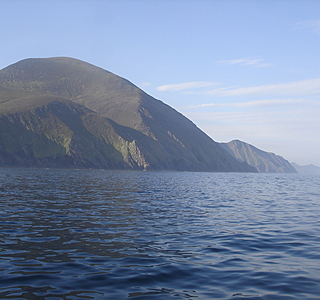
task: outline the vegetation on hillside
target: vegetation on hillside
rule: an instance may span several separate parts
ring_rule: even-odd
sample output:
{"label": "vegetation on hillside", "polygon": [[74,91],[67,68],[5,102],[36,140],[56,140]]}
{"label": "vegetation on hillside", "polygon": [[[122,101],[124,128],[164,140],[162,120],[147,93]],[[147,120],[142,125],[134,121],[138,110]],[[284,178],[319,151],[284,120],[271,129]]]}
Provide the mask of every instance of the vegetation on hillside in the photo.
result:
{"label": "vegetation on hillside", "polygon": [[162,102],[153,98],[128,81],[107,71],[76,59],[59,57],[43,59],[25,59],[0,71],[0,165],[55,167],[80,167],[118,169],[184,170],[197,171],[256,171],[245,163],[239,162],[180,113]]}

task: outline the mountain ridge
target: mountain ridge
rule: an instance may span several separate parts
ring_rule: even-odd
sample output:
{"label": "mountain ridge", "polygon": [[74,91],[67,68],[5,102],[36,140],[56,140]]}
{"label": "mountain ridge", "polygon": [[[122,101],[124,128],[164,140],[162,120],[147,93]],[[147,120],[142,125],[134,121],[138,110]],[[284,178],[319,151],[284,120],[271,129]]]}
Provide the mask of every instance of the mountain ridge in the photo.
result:
{"label": "mountain ridge", "polygon": [[238,162],[187,118],[163,102],[152,97],[141,90],[129,81],[98,67],[72,58],[60,57],[56,58],[27,59],[8,66],[0,71],[0,116],[2,129],[0,133],[0,165],[35,166],[82,167],[116,169],[177,170],[186,171],[253,172],[257,171],[245,163]]}
{"label": "mountain ridge", "polygon": [[221,143],[220,145],[238,160],[244,162],[246,162],[250,165],[255,168],[261,173],[297,173],[296,169],[286,160],[282,156],[269,152],[264,151],[254,146],[239,140],[233,140],[227,143]]}
{"label": "mountain ridge", "polygon": [[320,174],[320,167],[317,166],[312,164],[306,165],[301,166],[293,162],[290,164],[296,169],[298,173],[311,174]]}

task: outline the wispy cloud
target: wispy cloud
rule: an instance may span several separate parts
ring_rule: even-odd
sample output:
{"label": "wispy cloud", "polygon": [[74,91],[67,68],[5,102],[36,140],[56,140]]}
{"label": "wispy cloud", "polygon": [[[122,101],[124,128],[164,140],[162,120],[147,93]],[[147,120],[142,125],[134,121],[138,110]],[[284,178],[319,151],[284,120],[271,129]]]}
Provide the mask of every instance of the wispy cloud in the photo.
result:
{"label": "wispy cloud", "polygon": [[295,24],[295,27],[299,29],[305,29],[310,30],[320,36],[320,19],[318,19],[314,20],[302,21]]}
{"label": "wispy cloud", "polygon": [[314,138],[317,134],[319,126],[319,105],[315,106],[312,104],[301,107],[293,106],[285,110],[266,110],[262,109],[257,111],[241,111],[236,109],[231,111],[212,111],[203,112],[185,111],[184,114],[195,122],[211,136],[219,140],[241,138],[245,140],[249,137],[281,138],[282,139],[290,137],[295,138],[298,133],[305,138],[316,140]]}
{"label": "wispy cloud", "polygon": [[158,87],[157,88],[158,91],[177,91],[194,89],[207,87],[219,85],[220,84],[216,82],[202,81],[197,81],[193,82],[189,82],[174,84],[163,85]]}
{"label": "wispy cloud", "polygon": [[226,87],[218,88],[211,90],[203,92],[188,92],[190,93],[197,94],[197,93],[215,96],[235,96],[256,95],[254,96],[263,95],[305,95],[320,94],[320,78],[311,79],[291,82],[276,84],[271,84],[258,86],[248,87],[242,87],[238,88],[232,87]]}
{"label": "wispy cloud", "polygon": [[[182,109],[183,114],[192,120],[203,130],[216,141],[229,141],[233,139],[238,139],[246,141],[266,151],[271,151],[284,156],[290,161],[301,160],[301,152],[305,157],[306,163],[312,162],[317,164],[319,161],[319,155],[316,150],[320,147],[319,140],[315,138],[318,134],[320,123],[319,117],[320,107],[320,102],[315,99],[306,96],[300,99],[289,98],[281,99],[270,99],[250,101],[235,103],[227,103],[217,104],[209,103]],[[207,108],[202,110],[191,109],[198,107]],[[211,105],[214,109],[209,109]]]}
{"label": "wispy cloud", "polygon": [[230,65],[236,65],[247,66],[264,67],[268,67],[273,65],[274,64],[264,62],[264,60],[265,59],[248,57],[249,58],[242,58],[238,59],[226,60],[216,61],[216,63],[218,63]]}
{"label": "wispy cloud", "polygon": [[190,109],[206,107],[214,106],[219,107],[226,107],[245,108],[256,107],[269,106],[288,105],[293,104],[306,103],[307,102],[303,99],[294,99],[288,98],[290,99],[271,99],[257,100],[244,102],[234,103],[208,103],[191,106],[185,107],[182,108],[185,109]]}

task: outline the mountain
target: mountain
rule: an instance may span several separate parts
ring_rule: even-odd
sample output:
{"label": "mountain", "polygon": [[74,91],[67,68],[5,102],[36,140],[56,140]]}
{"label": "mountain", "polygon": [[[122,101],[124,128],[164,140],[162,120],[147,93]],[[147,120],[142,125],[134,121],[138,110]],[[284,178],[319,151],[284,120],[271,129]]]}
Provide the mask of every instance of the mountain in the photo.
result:
{"label": "mountain", "polygon": [[296,169],[298,173],[313,174],[320,174],[320,167],[316,166],[312,164],[307,165],[303,166],[301,166],[295,163],[291,163],[292,166]]}
{"label": "mountain", "polygon": [[63,57],[26,59],[0,70],[0,166],[103,168],[110,169],[204,171],[235,172],[257,172],[254,168],[237,160],[203,132],[193,123],[174,109],[147,94],[127,80],[105,70],[77,59]]}
{"label": "mountain", "polygon": [[232,155],[237,159],[242,162],[246,162],[250,165],[257,169],[261,173],[296,173],[295,168],[286,160],[282,157],[273,153],[263,151],[247,143],[238,140],[234,140],[227,143],[221,143],[220,145]]}

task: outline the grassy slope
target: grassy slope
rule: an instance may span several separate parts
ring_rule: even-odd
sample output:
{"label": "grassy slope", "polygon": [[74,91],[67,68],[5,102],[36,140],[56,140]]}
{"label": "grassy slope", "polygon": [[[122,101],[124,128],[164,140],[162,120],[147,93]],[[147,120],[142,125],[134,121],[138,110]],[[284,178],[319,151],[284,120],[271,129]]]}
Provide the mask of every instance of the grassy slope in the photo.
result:
{"label": "grassy slope", "polygon": [[3,158],[10,156],[7,164],[19,164],[19,161],[27,160],[38,165],[47,164],[47,160],[41,162],[41,158],[63,158],[66,167],[71,164],[77,167],[97,167],[117,169],[130,168],[137,169],[150,168],[157,169],[166,168],[165,153],[153,139],[133,129],[118,124],[80,105],[62,97],[11,90],[7,88],[0,88],[0,140],[0,152]]}
{"label": "grassy slope", "polygon": [[[74,59],[66,58],[52,58],[50,59],[28,59],[8,67],[0,71],[0,82],[3,87],[0,93],[0,112],[7,114],[27,112],[39,106],[57,101],[65,104],[67,100],[81,104],[91,110],[91,117],[88,110],[82,117],[81,122],[73,124],[60,118],[61,124],[52,115],[50,119],[51,132],[44,133],[52,140],[63,146],[67,154],[71,152],[66,141],[70,138],[65,131],[65,141],[61,143],[61,131],[71,130],[74,139],[82,134],[87,143],[80,147],[81,142],[77,142],[77,152],[88,153],[87,147],[93,141],[102,156],[109,155],[110,149],[105,152],[99,143],[110,145],[119,152],[129,165],[135,166],[139,164],[145,167],[185,170],[250,171],[241,164],[201,131],[191,122],[179,113],[163,103],[149,96],[128,81],[102,69]],[[59,128],[58,133],[52,131],[55,127]],[[113,120],[112,124],[106,118]]]}
{"label": "grassy slope", "polygon": [[266,152],[259,149],[251,145],[238,140],[234,140],[228,143],[222,143],[223,147],[238,159],[246,162],[257,169],[260,173],[296,173],[296,171],[292,165],[286,160],[282,157],[273,153]]}

